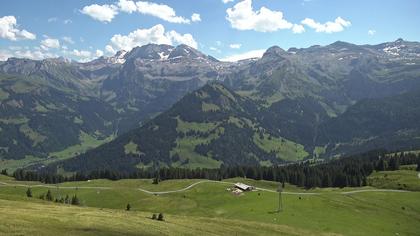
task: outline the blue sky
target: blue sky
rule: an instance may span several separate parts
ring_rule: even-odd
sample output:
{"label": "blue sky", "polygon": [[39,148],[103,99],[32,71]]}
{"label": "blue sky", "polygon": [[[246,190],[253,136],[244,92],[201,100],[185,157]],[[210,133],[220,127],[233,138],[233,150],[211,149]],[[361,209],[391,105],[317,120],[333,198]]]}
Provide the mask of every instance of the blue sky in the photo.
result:
{"label": "blue sky", "polygon": [[277,45],[285,49],[292,47],[306,47],[317,44],[325,45],[338,40],[359,44],[375,44],[402,38],[412,41],[420,41],[420,1],[412,0],[354,0],[350,1],[316,0],[171,0],[136,1],[126,0],[105,1],[101,0],[80,1],[48,0],[28,1],[24,0],[2,1],[0,11],[0,61],[12,57],[26,57],[36,59],[61,56],[81,61],[87,61],[101,55],[111,55],[116,51],[123,49],[128,50],[135,46],[139,46],[149,43],[163,43],[175,45],[185,43],[219,59],[232,60],[259,55],[270,46]]}

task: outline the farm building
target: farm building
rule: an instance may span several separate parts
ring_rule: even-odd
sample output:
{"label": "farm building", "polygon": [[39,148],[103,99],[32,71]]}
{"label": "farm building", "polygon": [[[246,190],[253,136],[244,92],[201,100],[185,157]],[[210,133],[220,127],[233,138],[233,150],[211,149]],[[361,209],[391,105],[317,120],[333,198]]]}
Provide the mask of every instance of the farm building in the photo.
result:
{"label": "farm building", "polygon": [[255,187],[251,186],[241,183],[236,183],[235,186],[235,188],[239,189],[243,191],[251,191],[255,189]]}

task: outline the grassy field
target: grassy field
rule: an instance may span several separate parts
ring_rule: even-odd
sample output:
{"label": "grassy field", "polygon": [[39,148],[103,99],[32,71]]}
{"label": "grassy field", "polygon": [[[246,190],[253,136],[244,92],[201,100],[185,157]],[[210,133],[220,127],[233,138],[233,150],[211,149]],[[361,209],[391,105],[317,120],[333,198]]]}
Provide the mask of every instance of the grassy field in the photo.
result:
{"label": "grassy field", "polygon": [[172,215],[165,215],[165,221],[162,222],[150,219],[151,213],[135,211],[130,211],[81,207],[66,206],[41,202],[24,202],[18,201],[0,200],[0,222],[0,234],[3,235],[200,235],[305,235],[311,235],[311,232],[282,225],[267,224],[256,222],[245,222],[237,220],[232,220],[212,218],[178,216]]}
{"label": "grassy field", "polygon": [[92,136],[82,131],[81,130],[79,137],[80,144],[77,144],[66,148],[66,149],[59,151],[50,153],[49,156],[50,156],[52,161],[68,159],[67,158],[73,157],[88,150],[98,146],[104,143],[111,141],[114,137],[112,136],[102,140],[99,140]]}
{"label": "grassy field", "polygon": [[407,170],[408,167],[402,167],[402,169],[395,171],[386,171],[376,172],[369,176],[368,181],[369,185],[379,188],[402,189],[416,191],[420,191],[420,177],[418,172],[411,170]]}
{"label": "grassy field", "polygon": [[269,138],[269,135],[265,134],[261,137],[256,133],[253,137],[254,143],[267,152],[271,152],[274,151],[278,157],[284,160],[289,161],[296,161],[301,160],[310,155],[304,150],[304,146],[300,144],[295,143],[286,139],[282,138],[273,137]]}
{"label": "grassy field", "polygon": [[[239,196],[234,196],[227,189],[233,184],[209,182],[201,183],[186,191],[159,195],[143,193],[138,188],[154,191],[178,190],[203,180],[173,180],[163,181],[157,185],[153,185],[151,180],[122,180],[116,181],[100,180],[79,182],[70,182],[50,187],[54,197],[77,194],[81,200],[83,207],[72,207],[42,201],[35,198],[48,190],[45,186],[32,186],[33,198],[27,198],[25,194],[27,187],[0,185],[0,220],[8,223],[0,227],[0,234],[7,232],[15,232],[22,235],[24,231],[11,231],[10,227],[16,226],[15,230],[28,230],[36,233],[51,227],[51,231],[60,234],[62,228],[69,229],[68,234],[96,234],[100,233],[113,234],[133,234],[140,232],[146,234],[195,234],[242,235],[297,235],[321,234],[356,235],[420,235],[418,224],[420,220],[420,192],[359,192],[348,194],[343,193],[356,190],[371,190],[373,187],[336,189],[338,188],[304,190],[292,185],[286,185],[285,191],[292,194],[283,194],[284,210],[280,213],[276,213],[278,198],[277,193],[265,191],[248,192]],[[275,191],[278,183],[236,178],[223,181],[228,182],[244,182],[262,188]],[[151,213],[163,212],[168,218],[167,222],[157,222],[149,220]],[[22,184],[39,185],[34,182],[16,182],[12,178],[3,176],[0,181],[9,184]],[[40,215],[52,221],[40,224],[31,219]],[[131,203],[132,209],[129,213],[124,211],[126,204]],[[66,215],[62,217],[53,218],[60,214]],[[312,192],[318,195],[307,195]],[[188,231],[185,225],[190,225]],[[73,216],[68,220],[67,215]],[[78,225],[79,220],[83,222]]]}

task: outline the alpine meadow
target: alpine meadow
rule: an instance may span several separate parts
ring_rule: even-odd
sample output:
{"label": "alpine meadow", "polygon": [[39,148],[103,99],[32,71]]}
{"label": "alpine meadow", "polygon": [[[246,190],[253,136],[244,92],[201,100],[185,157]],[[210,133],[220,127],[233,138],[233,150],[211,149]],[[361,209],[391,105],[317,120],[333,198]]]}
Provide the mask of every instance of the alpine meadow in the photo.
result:
{"label": "alpine meadow", "polygon": [[420,3],[414,0],[389,1],[265,0],[145,0],[58,1],[50,0],[0,0],[0,235],[297,235],[408,235],[420,235],[420,31],[418,26]]}

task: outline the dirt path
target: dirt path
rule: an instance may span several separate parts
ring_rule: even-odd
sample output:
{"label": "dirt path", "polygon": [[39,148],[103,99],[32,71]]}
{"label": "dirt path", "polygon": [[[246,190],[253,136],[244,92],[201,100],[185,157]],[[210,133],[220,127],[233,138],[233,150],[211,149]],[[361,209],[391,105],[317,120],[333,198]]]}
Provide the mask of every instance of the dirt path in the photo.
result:
{"label": "dirt path", "polygon": [[[145,193],[156,195],[167,194],[187,191],[188,190],[200,184],[205,183],[215,183],[227,185],[233,185],[233,182],[219,181],[206,180],[202,180],[194,183],[188,186],[181,189],[176,190],[160,191],[151,191],[141,188],[136,189]],[[42,187],[49,188],[54,189],[52,188],[69,189],[92,189],[109,190],[115,188],[109,187],[94,187],[80,186],[82,187],[74,186],[63,186],[45,185],[41,184],[35,185],[15,184],[11,184],[4,182],[0,181],[0,185],[6,186],[31,187]],[[405,193],[411,191],[404,190],[382,189],[363,189],[361,190],[357,190],[345,192],[339,192],[339,194],[352,194],[366,192],[390,192]],[[325,193],[321,193],[299,192],[282,192],[282,194],[293,195],[316,195],[327,194]],[[257,190],[275,193],[278,191],[262,188],[256,188]]]}
{"label": "dirt path", "polygon": [[159,191],[155,192],[147,190],[142,188],[138,188],[138,190],[139,190],[146,193],[151,194],[157,194],[155,195],[163,194],[174,193],[178,192],[182,192],[190,189],[199,184],[204,183],[216,183],[229,184],[233,184],[229,182],[219,181],[204,180],[192,184],[184,188],[177,190]]}

